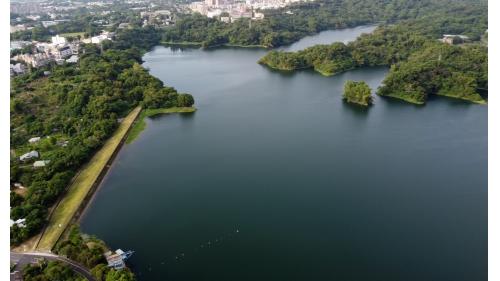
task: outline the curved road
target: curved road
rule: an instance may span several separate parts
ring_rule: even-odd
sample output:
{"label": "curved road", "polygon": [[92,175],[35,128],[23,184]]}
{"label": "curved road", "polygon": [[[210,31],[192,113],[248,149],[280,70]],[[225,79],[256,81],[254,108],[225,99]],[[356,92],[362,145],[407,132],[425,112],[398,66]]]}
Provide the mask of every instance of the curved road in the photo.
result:
{"label": "curved road", "polygon": [[19,270],[27,264],[36,263],[37,259],[43,258],[47,260],[54,261],[59,261],[64,263],[74,270],[74,271],[78,273],[90,281],[97,281],[86,267],[75,262],[69,259],[49,253],[33,252],[20,253],[16,252],[10,252],[10,261],[17,264],[15,270]]}

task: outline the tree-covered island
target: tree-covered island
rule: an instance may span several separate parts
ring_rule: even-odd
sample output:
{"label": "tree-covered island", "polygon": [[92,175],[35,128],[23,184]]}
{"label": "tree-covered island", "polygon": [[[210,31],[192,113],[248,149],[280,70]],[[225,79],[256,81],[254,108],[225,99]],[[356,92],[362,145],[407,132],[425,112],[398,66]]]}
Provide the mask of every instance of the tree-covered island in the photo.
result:
{"label": "tree-covered island", "polygon": [[372,105],[373,101],[370,88],[366,82],[362,81],[356,82],[357,81],[348,80],[344,86],[343,99],[347,102],[363,106],[367,106]]}
{"label": "tree-covered island", "polygon": [[471,41],[465,44],[455,45],[442,42],[438,39],[444,32],[470,34],[470,38],[480,38],[484,36],[487,26],[485,18],[487,9],[480,3],[476,5],[466,6],[455,4],[449,7],[454,9],[453,19],[449,15],[437,13],[414,20],[409,20],[393,25],[385,25],[378,27],[372,34],[364,34],[354,41],[347,44],[339,42],[328,45],[318,45],[296,52],[289,52],[273,50],[260,59],[259,63],[274,69],[289,71],[304,69],[313,69],[323,75],[328,76],[356,68],[375,66],[391,66],[391,70],[376,94],[402,99],[411,103],[422,104],[426,102],[429,95],[441,95],[479,103],[487,102],[480,94],[487,91],[487,47],[483,41]]}

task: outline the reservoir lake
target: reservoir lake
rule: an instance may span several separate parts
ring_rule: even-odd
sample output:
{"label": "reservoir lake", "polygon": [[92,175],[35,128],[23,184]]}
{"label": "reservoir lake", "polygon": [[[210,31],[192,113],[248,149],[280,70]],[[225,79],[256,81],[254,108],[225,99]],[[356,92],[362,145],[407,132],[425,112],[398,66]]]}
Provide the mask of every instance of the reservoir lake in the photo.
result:
{"label": "reservoir lake", "polygon": [[[273,71],[256,63],[267,50],[225,48],[213,50],[185,49],[157,46],[143,57],[145,67],[167,85],[194,96],[198,111],[192,114],[171,114],[146,119],[147,128],[134,142],[124,145],[80,221],[83,232],[100,237],[111,247],[136,251],[127,263],[141,281],[291,281],[328,280],[351,281],[487,281],[487,107],[443,97],[432,97],[425,106],[417,106],[397,100],[375,96],[372,108],[364,109],[344,103],[341,98],[345,80],[365,80],[374,92],[389,70],[383,67],[359,69],[327,78],[310,70],[291,73]],[[349,29],[323,32],[281,49],[298,50],[312,45],[353,40],[362,33],[373,31],[373,25]]]}

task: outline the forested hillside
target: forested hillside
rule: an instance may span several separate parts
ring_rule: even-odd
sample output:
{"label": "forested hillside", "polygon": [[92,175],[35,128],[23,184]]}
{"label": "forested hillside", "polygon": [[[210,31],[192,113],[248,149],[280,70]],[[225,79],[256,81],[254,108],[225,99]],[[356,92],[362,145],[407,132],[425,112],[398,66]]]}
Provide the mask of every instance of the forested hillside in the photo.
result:
{"label": "forested hillside", "polygon": [[[378,28],[371,34],[364,34],[354,41],[348,44],[338,42],[330,45],[318,45],[296,52],[271,51],[258,62],[272,68],[286,71],[311,68],[324,75],[328,76],[359,67],[374,66],[392,66],[390,72],[378,94],[400,98],[410,102],[419,103],[425,103],[428,95],[433,94],[443,95],[467,100],[478,103],[485,103],[479,93],[487,90],[487,47],[479,39],[485,34],[487,27],[487,21],[486,8],[481,9],[477,6],[450,9],[456,14],[429,15],[417,20],[407,20],[394,25],[385,25]],[[469,34],[471,39],[469,43],[458,45],[450,45],[443,43],[438,40],[443,33],[460,34]]]}
{"label": "forested hillside", "polygon": [[[222,22],[218,19],[205,17],[198,14],[182,16],[175,26],[170,27],[165,30],[162,38],[163,42],[197,44],[206,47],[225,45],[275,47],[290,44],[305,36],[329,29],[336,29],[376,23],[394,23],[399,21],[433,16],[446,17],[442,21],[442,31],[446,30],[463,33],[461,29],[461,17],[452,17],[455,12],[463,13],[468,21],[473,21],[478,29],[470,29],[465,33],[476,40],[482,33],[487,22],[484,16],[477,17],[476,10],[485,8],[486,1],[456,0],[377,0],[370,1],[352,0],[320,0],[315,2],[300,3],[282,9],[265,11],[265,19],[258,21],[251,21],[247,19],[241,19],[231,24]],[[422,21],[421,30],[425,32],[429,30]],[[434,29],[433,32],[442,33]]]}
{"label": "forested hillside", "polygon": [[[85,45],[84,49],[77,67],[73,65],[53,66],[11,79],[11,184],[17,183],[27,188],[22,192],[11,192],[11,220],[26,219],[26,227],[21,227],[16,224],[11,227],[11,243],[16,245],[38,232],[44,224],[47,217],[47,210],[56,200],[78,170],[116,129],[122,117],[135,107],[141,105],[145,108],[155,108],[192,106],[193,100],[190,95],[178,93],[174,88],[164,86],[160,80],[152,76],[141,66],[141,51],[128,43],[127,49],[119,49],[114,45],[102,50],[94,45]],[[31,151],[38,151],[39,158],[21,161],[19,156]],[[34,160],[44,161],[44,167],[34,167]],[[39,141],[31,143],[27,141],[34,137],[40,137]],[[43,75],[45,70],[52,72],[47,76]],[[126,44],[118,41],[117,46]]]}

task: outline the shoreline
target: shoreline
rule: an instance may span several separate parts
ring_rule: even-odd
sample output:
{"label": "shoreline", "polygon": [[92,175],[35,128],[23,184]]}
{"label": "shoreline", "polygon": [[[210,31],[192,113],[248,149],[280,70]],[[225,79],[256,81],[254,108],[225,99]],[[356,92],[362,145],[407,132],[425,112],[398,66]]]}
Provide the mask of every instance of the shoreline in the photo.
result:
{"label": "shoreline", "polygon": [[197,108],[195,107],[172,107],[170,108],[146,109],[142,110],[131,127],[128,135],[125,140],[125,143],[129,144],[136,140],[145,129],[147,125],[144,118],[163,114],[182,113],[192,113],[196,112]]}
{"label": "shoreline", "polygon": [[247,45],[226,43],[213,45],[206,47],[202,47],[203,42],[188,41],[160,41],[159,45],[176,46],[195,47],[199,47],[203,49],[213,49],[227,47],[249,49],[280,50],[278,49],[289,46],[307,37],[315,36],[323,32],[344,30],[348,29],[352,29],[366,27],[377,27],[384,23],[384,21],[378,21],[371,23],[366,23],[359,25],[340,27],[342,28],[330,28],[323,30],[318,31],[314,33],[308,34],[304,34],[298,38],[287,44],[280,45],[276,46],[268,46],[256,44],[257,45]]}
{"label": "shoreline", "polygon": [[[94,189],[90,192],[88,197],[82,202],[82,206],[80,211],[74,217],[68,226],[74,223],[79,223],[86,213],[91,203],[94,199],[96,194],[105,178],[108,176],[108,171],[112,169],[115,164],[116,157],[121,150],[124,144],[128,144],[134,141],[146,127],[142,128],[138,135],[137,135],[130,140],[131,135],[136,127],[140,126],[141,122],[144,122],[145,117],[149,117],[163,114],[180,113],[188,113],[195,112],[197,109],[194,107],[187,107],[189,108],[181,107],[171,107],[173,108],[150,109],[144,109],[138,114],[133,123],[130,127],[127,133],[123,138],[120,145],[116,149],[115,153],[109,161],[106,166],[102,176],[96,181]],[[148,113],[148,111],[171,111],[169,112],[162,112]],[[63,233],[61,237],[65,234]],[[191,109],[193,110],[186,110]]]}
{"label": "shoreline", "polygon": [[245,48],[266,49],[272,49],[268,47],[267,47],[263,45],[250,45],[232,44],[228,43],[213,45],[206,47],[202,47],[203,43],[201,42],[193,42],[189,41],[177,42],[173,42],[161,41],[159,45],[174,46],[194,47],[198,47],[204,49],[213,49],[225,47],[236,48]]}
{"label": "shoreline", "polygon": [[136,107],[127,116],[114,133],[84,166],[80,170],[74,178],[71,184],[56,205],[45,227],[41,233],[39,239],[34,248],[39,251],[51,251],[64,235],[69,226],[74,222],[78,220],[93,196],[98,187],[112,165],[116,156],[120,150],[136,120],[142,111],[142,107]]}

